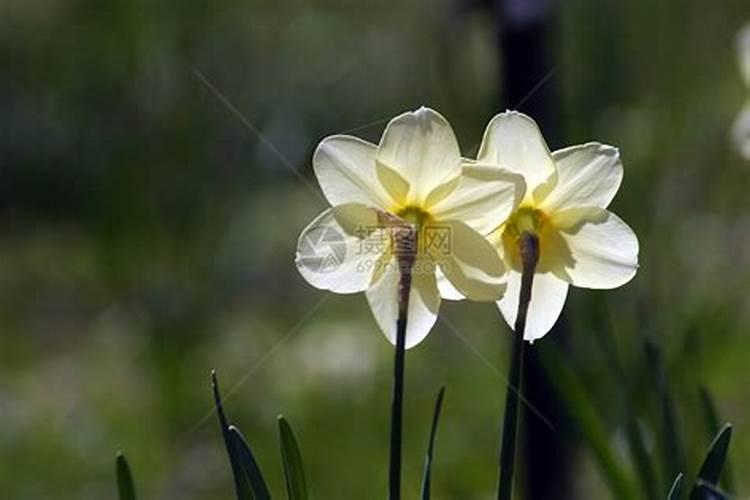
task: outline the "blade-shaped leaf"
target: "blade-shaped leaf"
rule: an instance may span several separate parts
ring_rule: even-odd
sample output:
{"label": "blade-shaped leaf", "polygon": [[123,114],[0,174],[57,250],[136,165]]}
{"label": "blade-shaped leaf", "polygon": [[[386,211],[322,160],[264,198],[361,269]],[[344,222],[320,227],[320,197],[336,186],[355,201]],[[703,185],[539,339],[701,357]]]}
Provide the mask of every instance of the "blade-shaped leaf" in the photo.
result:
{"label": "blade-shaped leaf", "polygon": [[645,345],[645,352],[647,360],[654,370],[661,404],[662,428],[662,455],[664,478],[665,483],[684,469],[683,458],[683,447],[679,435],[676,407],[668,383],[661,350],[658,346],[648,340]]}
{"label": "blade-shaped leaf", "polygon": [[679,473],[675,479],[668,495],[667,500],[680,500],[682,491],[683,476],[684,477],[683,473]]}
{"label": "blade-shaped leaf", "polygon": [[119,498],[121,500],[136,500],[136,495],[133,481],[131,471],[126,459],[122,453],[118,453],[116,460],[116,473],[118,486]]}
{"label": "blade-shaped leaf", "polygon": [[[701,386],[699,393],[705,421],[710,437],[714,436],[721,430],[718,412],[715,404],[713,398],[707,388]],[[728,457],[722,471],[722,484],[725,489],[729,491],[734,491],[734,482]]]}
{"label": "blade-shaped leaf", "polygon": [[233,452],[236,458],[240,469],[250,483],[251,489],[254,496],[255,500],[270,500],[270,495],[261,471],[247,442],[239,430],[235,426],[230,425],[228,430],[229,437]]}
{"label": "blade-shaped leaf", "polygon": [[306,500],[308,497],[303,465],[302,459],[298,443],[290,425],[283,416],[279,416],[278,421],[279,427],[282,459],[284,468],[285,478],[288,495],[289,500]]}
{"label": "blade-shaped leaf", "polygon": [[726,460],[726,457],[731,439],[732,428],[731,424],[725,424],[721,430],[710,445],[708,453],[697,476],[698,481],[695,487],[691,493],[691,500],[700,500],[706,497],[701,495],[699,484],[714,485],[718,485],[720,474]]}
{"label": "blade-shaped leaf", "polygon": [[430,500],[431,492],[431,471],[436,433],[440,415],[445,391],[445,387],[442,387],[438,394],[435,405],[430,433],[428,449],[426,456],[423,474],[422,489],[421,496],[422,500]]}
{"label": "blade-shaped leaf", "polygon": [[600,318],[600,323],[594,332],[605,357],[620,386],[625,388],[626,396],[623,400],[626,436],[630,453],[632,458],[646,498],[651,500],[655,500],[661,497],[662,493],[651,458],[647,448],[645,439],[635,411],[633,402],[635,393],[631,379],[628,375],[617,353],[617,348],[612,331],[611,323],[604,318]]}
{"label": "blade-shaped leaf", "polygon": [[729,496],[715,486],[711,484],[705,482],[699,479],[694,490],[696,493],[696,498],[699,500],[728,500]]}
{"label": "blade-shaped leaf", "polygon": [[606,431],[594,405],[589,396],[585,385],[561,358],[561,354],[551,345],[538,351],[541,355],[550,380],[560,396],[560,400],[564,402],[566,411],[593,451],[599,465],[612,490],[614,498],[622,500],[638,498],[631,481],[623,465],[610,445]]}
{"label": "blade-shaped leaf", "polygon": [[238,500],[265,500],[271,498],[260,470],[249,447],[242,436],[236,428],[229,425],[223,408],[218,381],[215,371],[211,371],[213,395],[222,433],[232,469],[236,493]]}

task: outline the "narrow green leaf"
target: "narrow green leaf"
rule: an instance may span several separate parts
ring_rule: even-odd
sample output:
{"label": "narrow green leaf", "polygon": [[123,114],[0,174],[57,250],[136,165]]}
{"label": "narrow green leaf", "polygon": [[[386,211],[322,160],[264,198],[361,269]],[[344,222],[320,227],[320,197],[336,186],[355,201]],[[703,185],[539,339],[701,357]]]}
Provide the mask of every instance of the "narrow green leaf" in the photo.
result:
{"label": "narrow green leaf", "polygon": [[700,495],[699,483],[716,486],[718,484],[720,475],[725,462],[728,449],[731,439],[732,428],[731,424],[725,424],[724,426],[714,439],[709,448],[709,450],[697,476],[697,482],[690,496],[691,500],[700,500],[706,497]]}
{"label": "narrow green leaf", "polygon": [[238,500],[255,500],[255,499],[249,479],[243,472],[229,433],[229,425],[224,411],[220,393],[218,379],[214,369],[211,373],[212,383],[212,387],[216,410],[230,463],[232,471],[236,494]]}
{"label": "narrow green leaf", "polygon": [[538,351],[543,359],[543,364],[553,385],[560,396],[560,400],[564,402],[566,411],[592,450],[603,473],[612,490],[614,498],[622,500],[639,498],[623,465],[613,451],[608,440],[607,434],[595,407],[588,395],[584,384],[561,358],[560,352],[550,345]]}
{"label": "narrow green leaf", "polygon": [[222,433],[232,469],[236,493],[238,500],[266,500],[271,498],[259,467],[248,445],[244,438],[236,427],[229,425],[223,408],[218,381],[215,371],[211,372],[214,399]]}
{"label": "narrow green leaf", "polygon": [[235,456],[240,469],[249,482],[255,500],[270,500],[270,494],[260,469],[250,448],[241,432],[235,426],[230,425],[228,431],[233,454]]}
{"label": "narrow green leaf", "polygon": [[668,495],[667,500],[680,500],[682,491],[683,476],[684,477],[683,473],[679,473],[675,479]]}
{"label": "narrow green leaf", "polygon": [[625,388],[626,396],[623,401],[626,424],[626,436],[630,453],[643,489],[644,496],[650,500],[656,500],[661,497],[662,492],[651,457],[648,451],[643,434],[633,403],[634,395],[633,385],[617,353],[617,348],[614,340],[615,336],[611,334],[611,327],[605,322],[604,318],[600,318],[600,326],[594,328],[595,335],[606,359],[620,386]]}
{"label": "narrow green leaf", "polygon": [[116,460],[116,473],[118,486],[119,498],[121,500],[136,500],[136,496],[135,489],[130,468],[126,459],[122,453],[118,453]]}
{"label": "narrow green leaf", "polygon": [[280,436],[281,452],[284,469],[287,491],[289,500],[307,500],[308,496],[301,453],[296,439],[291,427],[287,421],[283,416],[279,416],[278,421]]}
{"label": "narrow green leaf", "polygon": [[699,479],[695,487],[696,497],[699,500],[728,500],[729,496],[715,486],[711,484],[705,482]]}
{"label": "narrow green leaf", "polygon": [[662,457],[664,480],[668,481],[684,470],[683,455],[683,447],[679,435],[676,407],[668,384],[661,349],[648,340],[645,345],[646,357],[650,365],[654,368],[661,408],[662,424]]}
{"label": "narrow green leaf", "polygon": [[[707,388],[700,386],[699,393],[706,426],[709,433],[709,437],[713,437],[721,430],[719,417],[714,400]],[[733,476],[728,458],[727,458],[722,471],[722,484],[725,489],[729,491],[734,491],[734,485]]]}
{"label": "narrow green leaf", "polygon": [[431,492],[431,469],[433,457],[435,439],[445,391],[445,387],[441,387],[436,400],[430,433],[428,449],[426,456],[423,474],[422,489],[421,496],[422,500],[430,500]]}

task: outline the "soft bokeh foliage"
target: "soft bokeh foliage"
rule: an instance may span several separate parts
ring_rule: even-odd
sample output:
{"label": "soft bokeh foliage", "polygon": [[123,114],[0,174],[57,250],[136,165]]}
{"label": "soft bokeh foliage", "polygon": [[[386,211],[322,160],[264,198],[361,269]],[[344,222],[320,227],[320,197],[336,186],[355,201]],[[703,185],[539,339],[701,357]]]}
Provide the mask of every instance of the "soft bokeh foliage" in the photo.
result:
{"label": "soft bokeh foliage", "polygon": [[[376,142],[388,117],[423,104],[438,108],[454,125],[464,154],[475,155],[486,120],[501,109],[493,19],[481,9],[458,17],[454,4],[424,0],[373,3],[236,1],[192,2],[34,0],[0,5],[0,354],[0,498],[113,498],[115,486],[112,458],[119,448],[126,452],[142,498],[220,499],[231,495],[231,479],[211,401],[209,370],[221,373],[228,408],[250,441],[275,492],[283,488],[275,416],[282,411],[295,423],[312,497],[381,499],[386,489],[387,425],[392,347],[382,338],[361,296],[334,296],[311,289],[299,276],[292,262],[297,233],[325,204],[316,192],[310,164],[311,151],[323,136],[346,131]],[[747,200],[748,164],[731,149],[730,124],[748,97],[736,61],[734,33],[750,15],[746,0],[612,3],[603,16],[601,1],[565,1],[558,28],[559,67],[551,81],[562,95],[562,142],[552,148],[594,139],[620,147],[626,179],[612,207],[639,233],[642,269],[632,284],[611,292],[572,290],[566,306],[568,325],[566,366],[581,379],[602,421],[607,443],[623,458],[623,392],[630,390],[650,447],[660,438],[657,385],[642,348],[647,337],[663,349],[665,371],[677,409],[686,469],[695,473],[710,437],[701,420],[697,387],[704,384],[714,393],[722,415],[736,426],[730,455],[740,492],[750,490],[750,399],[746,379],[749,350],[750,210]],[[495,488],[497,444],[510,335],[493,304],[444,304],[442,319],[426,343],[408,354],[404,482],[417,492],[434,397],[441,384],[448,386],[433,470],[433,490],[438,498],[487,499]],[[594,454],[583,444],[575,454],[576,485],[583,499],[607,488]],[[601,337],[610,338],[632,387],[625,388],[603,351]],[[200,79],[206,77],[249,121],[246,127]]]}

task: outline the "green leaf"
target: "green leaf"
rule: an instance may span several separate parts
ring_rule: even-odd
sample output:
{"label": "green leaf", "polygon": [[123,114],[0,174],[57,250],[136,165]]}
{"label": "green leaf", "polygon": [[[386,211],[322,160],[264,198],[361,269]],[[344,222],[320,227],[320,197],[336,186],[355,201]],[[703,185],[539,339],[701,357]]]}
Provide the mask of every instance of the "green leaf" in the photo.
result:
{"label": "green leaf", "polygon": [[707,455],[703,463],[697,476],[697,482],[690,496],[691,500],[701,500],[707,497],[701,495],[699,485],[703,483],[709,485],[718,485],[720,474],[726,460],[728,449],[731,439],[732,428],[731,424],[726,424],[717,435],[711,444]]}
{"label": "green leaf", "polygon": [[633,404],[634,392],[631,380],[619,358],[611,327],[601,317],[600,321],[601,325],[594,329],[595,335],[607,361],[619,385],[625,388],[626,396],[623,400],[626,425],[625,429],[628,447],[646,498],[651,500],[655,500],[661,497],[662,491],[658,484],[658,480]]}
{"label": "green leaf", "polygon": [[291,427],[287,421],[283,416],[279,416],[278,420],[280,436],[281,452],[284,469],[287,490],[289,500],[307,500],[308,497],[303,465],[301,455],[297,441]]}
{"label": "green leaf", "polygon": [[683,476],[684,477],[683,473],[679,473],[675,479],[668,495],[667,500],[680,500],[682,491]]}
{"label": "green leaf", "polygon": [[[721,429],[717,410],[713,399],[707,388],[701,387],[699,390],[699,394],[703,411],[706,426],[709,433],[709,437],[715,436]],[[722,477],[722,484],[726,490],[734,491],[734,484],[733,477],[728,459],[724,465]]]}
{"label": "green leaf", "polygon": [[645,345],[645,353],[650,366],[654,367],[660,401],[662,420],[662,457],[664,480],[668,480],[684,470],[683,458],[683,447],[679,435],[678,429],[677,412],[667,380],[661,349],[648,340]]}
{"label": "green leaf", "polygon": [[116,473],[118,486],[119,498],[121,500],[136,500],[136,494],[131,472],[126,459],[122,453],[118,453],[116,460]]}
{"label": "green leaf", "polygon": [[592,450],[603,473],[613,492],[613,497],[622,500],[639,498],[625,469],[610,445],[607,434],[595,407],[587,392],[586,386],[569,367],[567,363],[563,361],[559,352],[552,344],[538,351],[542,358],[544,367],[548,374],[550,380],[560,396],[560,400],[564,402],[566,411]]}
{"label": "green leaf", "polygon": [[271,497],[261,471],[247,442],[239,430],[231,424],[228,429],[231,446],[241,472],[249,483],[255,500],[270,500]]}
{"label": "green leaf", "polygon": [[271,498],[260,470],[249,447],[242,436],[236,428],[229,425],[223,408],[218,381],[215,371],[211,371],[213,395],[221,429],[233,474],[237,500],[264,500]]}
{"label": "green leaf", "polygon": [[421,496],[422,500],[430,500],[431,492],[431,471],[436,433],[440,415],[445,391],[445,387],[441,387],[436,400],[430,433],[428,449],[425,460],[423,475]]}
{"label": "green leaf", "polygon": [[696,498],[700,500],[726,500],[730,497],[728,495],[720,490],[715,486],[711,484],[705,482],[699,479],[694,490],[696,493]]}

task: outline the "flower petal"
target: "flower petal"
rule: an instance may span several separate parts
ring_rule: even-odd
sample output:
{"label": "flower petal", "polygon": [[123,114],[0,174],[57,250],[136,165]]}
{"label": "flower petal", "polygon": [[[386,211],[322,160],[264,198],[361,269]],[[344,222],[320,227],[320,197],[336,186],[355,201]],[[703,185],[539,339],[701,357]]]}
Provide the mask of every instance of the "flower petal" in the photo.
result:
{"label": "flower petal", "polygon": [[493,301],[499,299],[505,290],[505,267],[497,251],[488,240],[464,223],[457,221],[441,221],[433,225],[428,225],[423,232],[425,250],[439,266],[443,273],[460,294],[471,300],[482,301]]}
{"label": "flower petal", "polygon": [[375,159],[377,150],[376,146],[368,142],[352,136],[342,135],[335,135],[324,139],[318,146],[313,156],[313,166],[317,179],[326,198],[333,207],[347,203],[358,203],[386,209],[390,207],[392,201],[378,178]]}
{"label": "flower petal", "polygon": [[464,300],[465,296],[460,293],[448,279],[439,267],[436,270],[436,277],[438,290],[442,299],[455,301]]}
{"label": "flower petal", "polygon": [[638,268],[639,243],[635,234],[630,227],[615,215],[607,210],[595,208],[573,209],[555,214],[552,218],[552,224],[557,228],[570,254],[565,257],[565,272],[573,286],[596,289],[609,289],[619,287],[632,279]]}
{"label": "flower petal", "polygon": [[[418,259],[414,264],[407,320],[406,349],[413,347],[422,341],[427,335],[436,321],[440,302],[440,297],[437,287],[434,266],[428,259]],[[396,344],[396,325],[398,317],[398,290],[400,274],[394,257],[387,264],[377,281],[367,290],[366,295],[372,312],[377,323],[390,342]]]}
{"label": "flower petal", "polygon": [[358,204],[347,204],[331,208],[323,212],[304,229],[299,237],[295,261],[300,274],[314,287],[343,294],[361,292],[369,287],[378,258],[388,250],[389,237],[386,230],[379,228],[377,213],[374,209]]}
{"label": "flower petal", "polygon": [[399,184],[399,191],[389,193],[401,205],[420,204],[433,188],[460,174],[461,164],[460,150],[454,132],[445,118],[432,109],[422,107],[416,111],[402,114],[393,119],[387,126],[382,137],[377,155],[377,161],[385,167],[394,171],[409,184],[407,199],[398,199],[404,188]]}
{"label": "flower petal", "polygon": [[[563,308],[566,298],[569,284],[550,273],[536,273],[533,278],[531,300],[529,306],[524,336],[525,340],[532,342],[544,336],[555,324]],[[511,270],[508,275],[508,287],[505,295],[497,304],[507,323],[514,329],[517,313],[522,274],[515,270]]]}
{"label": "flower petal", "polygon": [[527,115],[513,111],[508,111],[497,115],[490,121],[485,131],[481,146],[477,158],[477,163],[504,167],[509,170],[523,175],[527,185],[527,196],[555,172],[554,164],[545,141],[536,123]]}
{"label": "flower petal", "polygon": [[430,197],[441,192],[441,186],[431,192],[426,202],[428,210],[436,220],[460,220],[482,234],[487,234],[502,225],[511,213],[520,205],[525,193],[525,184],[522,176],[497,168],[478,166],[465,166],[454,188],[430,207]]}
{"label": "flower petal", "polygon": [[556,181],[550,192],[541,202],[541,208],[548,212],[580,207],[593,207],[606,208],[614,197],[620,186],[623,175],[623,168],[617,148],[597,143],[588,143],[555,151],[552,155],[556,165],[557,173]]}

